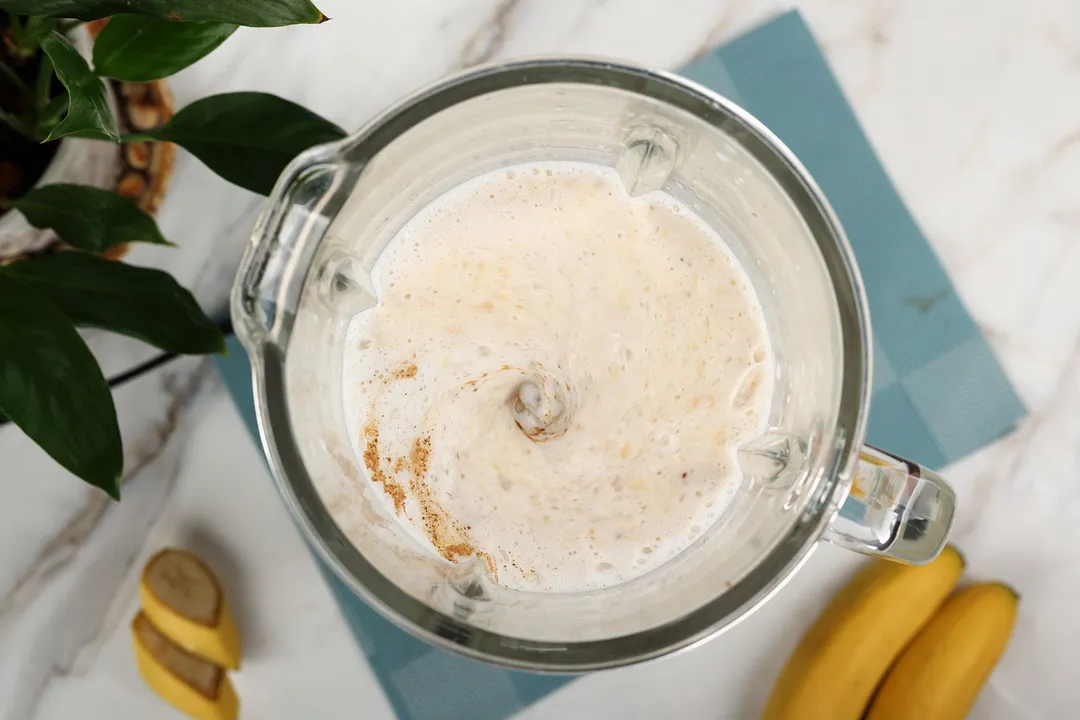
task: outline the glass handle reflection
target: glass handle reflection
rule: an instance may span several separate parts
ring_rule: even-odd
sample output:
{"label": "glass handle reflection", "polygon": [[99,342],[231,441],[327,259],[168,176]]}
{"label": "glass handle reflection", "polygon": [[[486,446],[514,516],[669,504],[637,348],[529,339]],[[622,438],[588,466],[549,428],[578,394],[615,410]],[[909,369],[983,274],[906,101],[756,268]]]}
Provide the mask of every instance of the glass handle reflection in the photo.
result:
{"label": "glass handle reflection", "polygon": [[336,186],[340,185],[343,168],[336,161],[336,145],[315,147],[294,160],[279,179],[258,221],[241,263],[231,301],[234,326],[241,341],[250,348],[269,340],[283,347],[286,343],[299,291],[311,259],[311,250],[326,231],[333,214],[326,206]]}
{"label": "glass handle reflection", "polygon": [[862,450],[853,476],[851,490],[832,525],[825,533],[825,539],[837,545],[865,554],[881,556],[909,564],[924,564],[934,559],[945,546],[956,508],[956,494],[939,475],[920,465],[866,445]]}

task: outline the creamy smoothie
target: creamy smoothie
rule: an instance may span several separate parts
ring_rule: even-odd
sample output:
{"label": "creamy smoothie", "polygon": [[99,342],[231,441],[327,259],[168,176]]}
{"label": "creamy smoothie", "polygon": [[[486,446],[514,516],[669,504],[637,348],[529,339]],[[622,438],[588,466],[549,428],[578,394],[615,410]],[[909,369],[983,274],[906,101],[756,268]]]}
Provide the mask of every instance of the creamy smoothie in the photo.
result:
{"label": "creamy smoothie", "polygon": [[629,197],[614,170],[581,163],[553,162],[518,166],[484,175],[456,188],[421,210],[397,233],[373,270],[379,304],[351,320],[343,360],[344,408],[356,454],[391,511],[416,537],[449,562],[482,562],[493,580],[515,590],[570,592],[611,586],[647,573],[682,552],[719,519],[743,482],[734,453],[742,443],[762,432],[772,394],[773,359],[760,305],[746,276],[718,236],[682,204],[661,192]]}

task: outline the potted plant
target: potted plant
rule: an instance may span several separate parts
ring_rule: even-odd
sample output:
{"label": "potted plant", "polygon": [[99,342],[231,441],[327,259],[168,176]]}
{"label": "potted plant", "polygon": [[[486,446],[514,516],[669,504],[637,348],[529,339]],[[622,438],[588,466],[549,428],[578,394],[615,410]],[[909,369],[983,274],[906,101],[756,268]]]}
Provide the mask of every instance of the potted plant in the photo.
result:
{"label": "potted plant", "polygon": [[[0,414],[13,422],[54,459],[77,476],[118,499],[124,454],[111,393],[101,370],[76,328],[93,327],[134,337],[171,353],[190,354],[220,353],[224,346],[220,330],[201,310],[191,294],[166,273],[117,261],[118,249],[134,242],[169,244],[146,207],[110,187],[87,156],[117,157],[117,148],[124,148],[124,157],[139,158],[149,143],[174,143],[186,149],[226,180],[265,196],[286,164],[304,149],[345,136],[338,126],[289,101],[264,93],[231,93],[205,98],[187,106],[155,128],[117,121],[118,104],[109,82],[149,83],[168,76],[213,52],[239,25],[259,27],[322,22],[327,19],[307,0],[0,0],[0,212],[0,284]],[[9,225],[9,215],[35,229],[28,246]],[[91,51],[77,47],[84,21],[98,34]],[[63,247],[41,249],[41,232],[55,233]]]}

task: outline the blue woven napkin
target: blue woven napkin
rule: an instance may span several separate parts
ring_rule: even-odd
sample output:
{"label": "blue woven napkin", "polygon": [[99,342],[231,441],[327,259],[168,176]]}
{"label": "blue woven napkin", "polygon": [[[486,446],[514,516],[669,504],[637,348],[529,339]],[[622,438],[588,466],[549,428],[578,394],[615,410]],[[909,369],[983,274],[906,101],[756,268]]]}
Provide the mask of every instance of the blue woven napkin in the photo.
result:
{"label": "blue woven napkin", "polygon": [[870,301],[875,340],[875,374],[868,440],[874,444],[937,469],[1012,431],[1026,411],[985,340],[961,302],[942,266],[891,184],[801,16],[795,10],[735,40],[683,70],[683,74],[735,100],[777,134],[797,155],[824,191],[846,231],[858,261]]}
{"label": "blue woven napkin", "polygon": [[[848,233],[867,286],[875,334],[875,373],[869,441],[937,469],[1011,431],[1026,411],[962,303],[932,250],[892,187],[801,16],[793,11],[729,43],[682,71],[687,76],[733,99],[770,127],[800,158],[823,189]],[[571,679],[502,670],[437,649],[396,628],[352,595],[326,568],[322,568],[328,583],[394,709],[402,720],[501,720],[563,685]],[[219,369],[252,434],[257,438],[249,365],[242,347],[231,337],[228,356],[218,359]]]}

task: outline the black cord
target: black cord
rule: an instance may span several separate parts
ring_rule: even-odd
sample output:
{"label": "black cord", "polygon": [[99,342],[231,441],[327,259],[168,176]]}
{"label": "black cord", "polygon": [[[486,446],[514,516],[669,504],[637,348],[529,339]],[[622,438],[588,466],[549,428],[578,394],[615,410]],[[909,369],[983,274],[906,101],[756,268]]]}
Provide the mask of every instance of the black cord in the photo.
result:
{"label": "black cord", "polygon": [[[124,385],[131,381],[136,379],[147,373],[164,365],[180,356],[176,353],[162,353],[138,365],[107,380],[109,388],[115,389]],[[233,331],[231,320],[226,320],[218,324],[218,327],[225,336],[231,335]],[[9,419],[0,415],[0,427],[9,423]]]}

